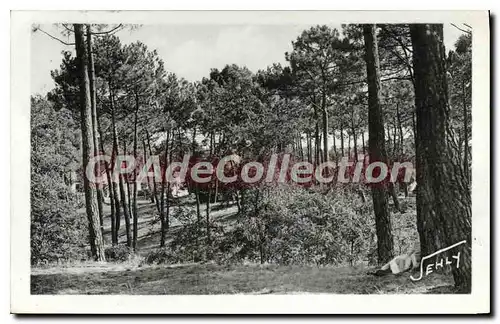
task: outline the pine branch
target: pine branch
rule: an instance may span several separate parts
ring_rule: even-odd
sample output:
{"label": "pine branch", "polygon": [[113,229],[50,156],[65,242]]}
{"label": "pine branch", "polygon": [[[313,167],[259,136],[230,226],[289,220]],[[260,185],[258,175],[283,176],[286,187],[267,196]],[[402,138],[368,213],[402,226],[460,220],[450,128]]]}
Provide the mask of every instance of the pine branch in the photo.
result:
{"label": "pine branch", "polygon": [[53,39],[58,41],[63,44],[68,46],[72,46],[76,44],[74,43],[69,43],[62,40],[48,33],[41,29],[42,28],[37,27],[35,30],[35,32],[38,31],[40,31],[48,36]]}

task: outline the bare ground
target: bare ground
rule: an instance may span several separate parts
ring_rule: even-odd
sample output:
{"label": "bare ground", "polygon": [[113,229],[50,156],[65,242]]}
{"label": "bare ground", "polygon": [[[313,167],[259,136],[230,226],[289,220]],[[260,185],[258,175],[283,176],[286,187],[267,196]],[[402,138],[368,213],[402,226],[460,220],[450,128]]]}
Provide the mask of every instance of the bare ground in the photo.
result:
{"label": "bare ground", "polygon": [[177,294],[285,294],[308,293],[351,294],[397,294],[420,293],[451,293],[452,280],[449,276],[433,274],[417,282],[410,280],[409,273],[379,277],[369,275],[366,268],[297,266],[257,265],[242,265],[191,264],[167,266],[131,266],[124,264],[107,264],[89,263],[85,266],[61,268],[41,269],[32,272],[31,294],[125,294],[148,295]]}

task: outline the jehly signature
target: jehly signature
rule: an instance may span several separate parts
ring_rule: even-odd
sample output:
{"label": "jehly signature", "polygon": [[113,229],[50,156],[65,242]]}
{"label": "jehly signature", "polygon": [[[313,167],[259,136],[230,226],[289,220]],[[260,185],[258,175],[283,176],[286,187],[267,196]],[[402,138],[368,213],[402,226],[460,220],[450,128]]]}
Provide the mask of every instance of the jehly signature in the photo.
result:
{"label": "jehly signature", "polygon": [[[456,255],[452,255],[450,261],[447,256],[446,258],[441,258],[440,262],[430,263],[426,266],[425,276],[426,276],[433,272],[432,269],[434,266],[434,269],[442,268],[446,265],[451,265],[456,259],[456,266],[458,269],[460,262],[460,251]],[[428,259],[434,256],[451,249],[467,242],[464,240],[448,247],[444,248],[422,258],[420,262],[420,277],[416,278],[409,276],[414,281],[418,281],[422,279],[424,275],[424,271],[423,267],[424,263],[424,260]]]}

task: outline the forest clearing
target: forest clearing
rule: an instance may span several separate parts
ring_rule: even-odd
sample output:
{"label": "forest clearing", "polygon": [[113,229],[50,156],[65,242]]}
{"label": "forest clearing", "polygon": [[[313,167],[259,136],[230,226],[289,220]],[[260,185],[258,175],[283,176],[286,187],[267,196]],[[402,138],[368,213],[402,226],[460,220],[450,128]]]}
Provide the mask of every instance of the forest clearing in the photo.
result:
{"label": "forest clearing", "polygon": [[[43,91],[31,93],[31,294],[319,294],[412,294],[471,293],[471,266],[472,64],[472,28],[465,24],[351,24],[294,26],[292,32],[280,26],[241,27],[199,26],[178,30],[171,26],[61,23],[32,25],[32,39],[63,48],[58,55],[49,58],[57,62]],[[206,42],[230,29],[260,33],[257,38],[279,43],[280,62],[270,61],[255,69],[247,67],[255,55],[232,56],[205,69],[203,60],[192,60],[187,67],[200,70],[201,78],[175,71],[183,65],[163,46],[150,45],[165,35],[172,39],[171,47],[195,55],[184,42]]]}

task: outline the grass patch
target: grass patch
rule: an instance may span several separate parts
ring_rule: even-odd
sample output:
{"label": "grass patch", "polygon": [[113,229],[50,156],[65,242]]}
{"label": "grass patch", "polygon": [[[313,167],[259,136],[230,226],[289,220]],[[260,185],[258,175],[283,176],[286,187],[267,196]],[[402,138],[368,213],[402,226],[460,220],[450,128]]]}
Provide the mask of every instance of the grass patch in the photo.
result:
{"label": "grass patch", "polygon": [[418,282],[411,281],[408,273],[399,276],[391,275],[384,277],[377,277],[367,274],[368,269],[364,267],[324,267],[306,266],[242,265],[190,264],[163,266],[155,266],[107,264],[93,264],[93,266],[73,268],[63,268],[56,272],[33,273],[31,277],[31,294],[125,294],[148,295],[181,294],[283,294],[310,293],[353,294],[453,293],[452,285],[453,281],[450,276],[435,274],[429,276]]}

